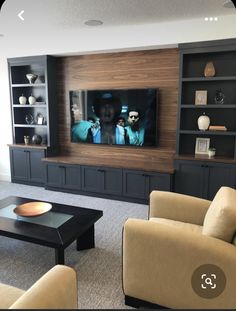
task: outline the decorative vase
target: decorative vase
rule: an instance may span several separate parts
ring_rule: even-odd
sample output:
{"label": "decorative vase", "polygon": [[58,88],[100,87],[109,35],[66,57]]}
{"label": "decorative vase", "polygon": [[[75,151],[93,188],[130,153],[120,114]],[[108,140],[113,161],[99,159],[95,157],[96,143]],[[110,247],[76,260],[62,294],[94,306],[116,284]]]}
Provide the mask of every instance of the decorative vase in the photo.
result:
{"label": "decorative vase", "polygon": [[215,94],[215,98],[214,99],[216,104],[224,104],[225,95],[224,94],[221,90],[217,90]]}
{"label": "decorative vase", "polygon": [[204,72],[204,76],[207,77],[211,77],[215,76],[215,70],[213,62],[208,62],[205,67]]}
{"label": "decorative vase", "polygon": [[28,73],[27,75],[26,73],[26,78],[27,78],[30,84],[34,84],[36,80],[38,77],[38,75],[30,73]]}
{"label": "decorative vase", "polygon": [[40,135],[36,134],[34,136],[33,134],[32,141],[34,144],[41,144],[42,141],[42,137]]}
{"label": "decorative vase", "polygon": [[30,142],[30,137],[28,136],[24,136],[24,141],[27,146]]}
{"label": "decorative vase", "polygon": [[21,105],[25,105],[27,101],[27,98],[22,94],[19,98],[19,102]]}
{"label": "decorative vase", "polygon": [[199,130],[201,130],[205,131],[209,128],[210,122],[210,118],[204,114],[206,113],[204,111],[203,115],[200,116],[197,121],[198,122],[198,126]]}
{"label": "decorative vase", "polygon": [[31,95],[28,99],[30,105],[31,105],[35,104],[36,100],[36,99],[31,93]]}

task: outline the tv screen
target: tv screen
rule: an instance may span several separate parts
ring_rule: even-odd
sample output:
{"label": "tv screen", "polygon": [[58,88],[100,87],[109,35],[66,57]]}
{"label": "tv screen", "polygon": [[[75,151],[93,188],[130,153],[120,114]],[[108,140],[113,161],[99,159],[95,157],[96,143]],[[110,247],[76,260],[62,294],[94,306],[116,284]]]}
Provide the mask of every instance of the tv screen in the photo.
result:
{"label": "tv screen", "polygon": [[127,89],[105,90],[80,90],[70,91],[71,128],[71,141],[75,143],[88,143],[97,144],[120,145],[137,146],[141,147],[146,146],[155,146],[157,139],[157,112],[158,90],[153,88],[144,89]]}

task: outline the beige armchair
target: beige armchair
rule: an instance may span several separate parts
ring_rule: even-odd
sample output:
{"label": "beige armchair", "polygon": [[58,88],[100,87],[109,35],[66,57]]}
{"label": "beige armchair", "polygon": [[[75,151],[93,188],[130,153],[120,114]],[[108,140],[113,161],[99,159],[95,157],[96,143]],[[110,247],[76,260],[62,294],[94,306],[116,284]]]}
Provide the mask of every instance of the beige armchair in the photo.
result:
{"label": "beige armchair", "polygon": [[75,270],[69,267],[61,265],[56,265],[44,275],[31,287],[26,291],[7,285],[0,283],[0,309],[73,309],[77,308],[77,281],[76,274]]}
{"label": "beige armchair", "polygon": [[[233,240],[236,229],[236,190],[223,186],[218,192],[212,202],[207,200],[169,192],[153,191],[150,196],[149,220],[129,219],[125,222],[123,233],[123,287],[126,304],[136,306],[145,304],[146,302],[169,308],[201,308],[227,308],[236,309],[236,247]],[[209,299],[201,297],[194,291],[191,281],[194,272],[200,265],[213,264],[223,270],[226,278],[226,286],[222,293],[217,297]]]}

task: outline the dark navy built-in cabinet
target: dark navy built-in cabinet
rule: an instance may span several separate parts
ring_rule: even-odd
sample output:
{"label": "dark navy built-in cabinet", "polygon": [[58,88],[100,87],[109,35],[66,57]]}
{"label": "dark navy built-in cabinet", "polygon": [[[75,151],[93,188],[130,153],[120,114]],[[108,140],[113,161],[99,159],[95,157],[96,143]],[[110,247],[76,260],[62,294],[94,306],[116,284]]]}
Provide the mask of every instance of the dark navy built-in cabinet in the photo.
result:
{"label": "dark navy built-in cabinet", "polygon": [[45,155],[45,149],[16,148],[10,147],[10,151],[11,171],[12,182],[16,182],[35,185],[44,185],[44,177],[43,164],[41,160]]}
{"label": "dark navy built-in cabinet", "polygon": [[154,190],[170,191],[172,187],[171,186],[171,174],[165,173],[160,173],[150,172],[135,170],[131,170],[123,169],[123,195],[126,197],[134,197],[142,199],[147,199],[151,191]]}
{"label": "dark navy built-in cabinet", "polygon": [[46,166],[46,170],[45,175],[46,185],[49,187],[54,187],[64,189],[76,189],[80,188],[80,168],[72,165],[66,164],[57,164],[51,163]]}
{"label": "dark navy built-in cabinet", "polygon": [[236,184],[236,170],[235,165],[231,164],[201,161],[197,161],[175,160],[175,192],[186,194],[207,199],[212,200],[217,192],[221,186],[226,186],[230,187],[235,188]]}
{"label": "dark navy built-in cabinet", "polygon": [[148,201],[150,193],[153,189],[171,191],[172,189],[172,174],[168,173],[153,172],[149,172],[138,170],[132,170],[100,166],[73,164],[65,164],[47,161],[44,161],[45,169],[45,187],[52,190],[65,191],[115,199],[145,203]]}

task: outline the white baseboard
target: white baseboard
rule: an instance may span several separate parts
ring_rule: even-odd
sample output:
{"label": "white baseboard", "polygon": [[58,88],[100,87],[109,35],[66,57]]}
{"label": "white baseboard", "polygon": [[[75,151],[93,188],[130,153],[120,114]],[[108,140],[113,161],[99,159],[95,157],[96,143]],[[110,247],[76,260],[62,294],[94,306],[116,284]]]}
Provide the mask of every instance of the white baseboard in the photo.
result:
{"label": "white baseboard", "polygon": [[11,182],[11,176],[7,174],[0,174],[0,181],[4,181]]}

